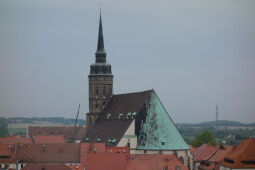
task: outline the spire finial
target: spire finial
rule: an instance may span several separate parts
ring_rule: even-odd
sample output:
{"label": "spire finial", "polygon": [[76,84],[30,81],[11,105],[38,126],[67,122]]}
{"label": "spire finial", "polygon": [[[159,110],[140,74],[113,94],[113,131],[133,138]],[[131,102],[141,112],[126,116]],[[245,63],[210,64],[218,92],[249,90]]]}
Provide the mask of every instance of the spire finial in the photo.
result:
{"label": "spire finial", "polygon": [[101,8],[99,9],[100,13],[99,26],[98,41],[96,55],[96,62],[106,62],[106,53],[104,47],[103,29],[102,22],[101,12]]}

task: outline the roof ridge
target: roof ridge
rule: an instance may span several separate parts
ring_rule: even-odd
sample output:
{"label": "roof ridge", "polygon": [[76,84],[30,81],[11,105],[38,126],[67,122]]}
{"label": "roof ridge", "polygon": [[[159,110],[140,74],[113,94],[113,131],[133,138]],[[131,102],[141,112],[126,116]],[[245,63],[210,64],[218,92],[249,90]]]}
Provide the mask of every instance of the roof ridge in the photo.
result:
{"label": "roof ridge", "polygon": [[115,94],[112,96],[126,95],[132,94],[136,94],[148,92],[154,92],[154,89],[149,89],[151,90],[148,90],[136,92],[125,93]]}

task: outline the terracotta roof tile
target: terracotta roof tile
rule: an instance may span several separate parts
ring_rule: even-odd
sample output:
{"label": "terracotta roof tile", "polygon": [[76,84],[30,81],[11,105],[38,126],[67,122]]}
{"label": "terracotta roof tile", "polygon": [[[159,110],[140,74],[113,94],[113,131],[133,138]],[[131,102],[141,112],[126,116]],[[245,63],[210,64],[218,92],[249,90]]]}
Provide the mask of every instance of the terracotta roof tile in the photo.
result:
{"label": "terracotta roof tile", "polygon": [[86,169],[91,170],[102,170],[100,169],[107,170],[126,170],[126,166],[127,161],[128,153],[89,153],[85,158],[84,164],[85,164]]}
{"label": "terracotta roof tile", "polygon": [[227,154],[230,153],[230,152],[233,148],[233,146],[230,146],[226,145],[222,147],[225,147],[221,149],[220,147],[218,148],[216,152],[209,156],[204,159],[205,160],[207,160],[211,162],[218,162],[222,161]]}
{"label": "terracotta roof tile", "polygon": [[55,135],[57,136],[32,136],[33,142],[38,144],[47,143],[66,143],[64,137],[60,135]]}
{"label": "terracotta roof tile", "polygon": [[71,139],[80,140],[84,137],[86,129],[85,127],[81,126],[73,127],[75,126],[60,126],[42,127],[31,126],[29,127],[28,128],[28,135],[31,136],[38,136],[57,135],[61,135],[65,137],[67,139]]}
{"label": "terracotta roof tile", "polygon": [[197,148],[191,150],[192,155],[194,156],[193,160],[196,161],[202,161],[204,159],[217,151],[218,147],[216,146],[211,145],[207,144],[203,144]]}
{"label": "terracotta roof tile", "polygon": [[[221,165],[231,168],[255,168],[255,164],[245,164],[244,165],[243,161],[252,161],[255,163],[255,139],[247,138],[246,138],[238,145],[234,147],[233,148],[230,153],[225,156],[225,160],[221,162]],[[234,163],[232,163],[228,162],[231,161]],[[226,161],[226,159],[229,160],[229,161]]]}
{"label": "terracotta roof tile", "polygon": [[21,144],[33,143],[31,138],[20,137],[16,136],[10,136],[6,137],[0,138],[0,143],[5,144],[14,144],[23,143]]}
{"label": "terracotta roof tile", "polygon": [[0,156],[10,156],[11,154],[11,147],[10,149],[11,146],[7,144],[0,144]]}
{"label": "terracotta roof tile", "polygon": [[85,167],[82,165],[65,165],[68,167],[72,170],[85,170]]}
{"label": "terracotta roof tile", "polygon": [[73,169],[67,166],[68,165],[60,164],[27,164],[26,166],[21,169],[22,170],[71,170]]}
{"label": "terracotta roof tile", "polygon": [[3,163],[9,163],[13,162],[14,154],[14,146],[13,146],[9,144],[0,144],[0,157],[1,155],[0,160],[0,164]]}
{"label": "terracotta roof tile", "polygon": [[147,154],[138,154],[136,155],[130,155],[127,164],[127,170],[156,170],[165,168],[170,169],[176,169],[176,166],[180,167],[181,170],[188,170],[177,158],[174,154],[170,155],[165,155]]}
{"label": "terracotta roof tile", "polygon": [[76,163],[80,161],[80,148],[79,144],[69,143],[65,144],[18,144],[17,147],[16,155],[15,160],[20,162],[29,163]]}

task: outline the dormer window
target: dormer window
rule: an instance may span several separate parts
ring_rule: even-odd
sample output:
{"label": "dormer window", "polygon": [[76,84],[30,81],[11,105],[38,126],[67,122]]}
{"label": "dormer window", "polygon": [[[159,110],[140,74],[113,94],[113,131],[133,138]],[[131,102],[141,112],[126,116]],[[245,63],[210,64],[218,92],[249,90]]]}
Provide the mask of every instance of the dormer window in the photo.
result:
{"label": "dormer window", "polygon": [[136,115],[136,112],[133,112],[132,117],[134,119]]}
{"label": "dormer window", "polygon": [[107,118],[108,120],[111,116],[111,114],[107,114]]}
{"label": "dormer window", "polygon": [[123,114],[119,114],[119,119],[122,119]]}
{"label": "dormer window", "polygon": [[132,113],[130,111],[127,115],[127,119],[132,118]]}

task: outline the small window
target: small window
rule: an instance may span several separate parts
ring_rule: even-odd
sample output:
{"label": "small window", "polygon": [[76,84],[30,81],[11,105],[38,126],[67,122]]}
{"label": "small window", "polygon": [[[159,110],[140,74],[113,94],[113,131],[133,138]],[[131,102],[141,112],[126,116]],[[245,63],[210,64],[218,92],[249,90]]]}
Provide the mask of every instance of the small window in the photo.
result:
{"label": "small window", "polygon": [[182,163],[183,165],[184,163],[184,159],[181,155],[179,159]]}
{"label": "small window", "polygon": [[224,161],[232,164],[234,163],[234,161],[230,159],[225,158]]}
{"label": "small window", "polygon": [[175,169],[176,170],[181,170],[180,166],[176,166]]}

